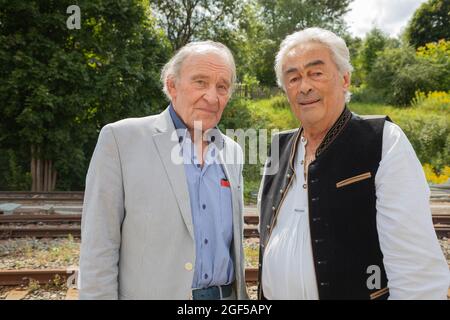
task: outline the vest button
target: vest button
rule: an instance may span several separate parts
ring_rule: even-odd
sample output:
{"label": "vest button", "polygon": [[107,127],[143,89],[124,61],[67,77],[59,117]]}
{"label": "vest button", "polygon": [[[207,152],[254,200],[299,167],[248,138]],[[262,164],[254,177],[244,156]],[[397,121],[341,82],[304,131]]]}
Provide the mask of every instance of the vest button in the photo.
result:
{"label": "vest button", "polygon": [[321,287],[325,287],[329,286],[329,282],[321,282],[320,285]]}
{"label": "vest button", "polygon": [[319,199],[319,197],[313,197],[311,200],[314,202],[318,201]]}
{"label": "vest button", "polygon": [[274,205],[272,208],[272,211],[275,211],[276,209]]}
{"label": "vest button", "polygon": [[[317,244],[321,243],[325,241],[324,239],[316,239],[313,241]],[[322,261],[319,261],[319,265],[320,263]]]}
{"label": "vest button", "polygon": [[284,190],[282,189],[280,189],[280,193],[283,193]]}
{"label": "vest button", "polygon": [[318,179],[313,179],[312,178],[311,183],[316,183],[320,180]]}
{"label": "vest button", "polygon": [[326,265],[327,263],[327,261],[318,261],[317,264],[320,265]]}
{"label": "vest button", "polygon": [[292,176],[289,174],[287,174],[286,177],[289,178]]}
{"label": "vest button", "polygon": [[315,217],[312,219],[314,223],[315,222],[321,221],[321,217]]}

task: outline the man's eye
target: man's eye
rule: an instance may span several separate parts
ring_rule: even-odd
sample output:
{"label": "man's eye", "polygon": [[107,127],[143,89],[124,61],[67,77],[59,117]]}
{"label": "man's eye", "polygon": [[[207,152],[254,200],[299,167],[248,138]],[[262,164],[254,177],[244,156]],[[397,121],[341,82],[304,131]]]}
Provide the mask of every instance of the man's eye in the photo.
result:
{"label": "man's eye", "polygon": [[289,81],[289,83],[294,83],[298,81],[299,79],[299,77],[293,77],[295,78],[291,78]]}
{"label": "man's eye", "polygon": [[196,83],[202,85],[204,85],[206,82],[202,80],[197,80]]}
{"label": "man's eye", "polygon": [[225,85],[218,85],[218,87],[217,87],[219,92],[222,93],[227,93],[228,91],[228,87]]}
{"label": "man's eye", "polygon": [[322,75],[324,73],[320,72],[315,72],[311,74],[313,75],[311,76],[317,77]]}

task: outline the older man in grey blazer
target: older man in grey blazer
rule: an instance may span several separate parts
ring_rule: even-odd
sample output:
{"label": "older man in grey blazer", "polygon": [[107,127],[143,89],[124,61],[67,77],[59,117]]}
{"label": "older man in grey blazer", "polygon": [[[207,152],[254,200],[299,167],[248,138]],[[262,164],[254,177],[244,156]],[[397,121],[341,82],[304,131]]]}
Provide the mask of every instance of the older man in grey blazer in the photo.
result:
{"label": "older man in grey blazer", "polygon": [[79,285],[80,299],[246,299],[242,241],[243,237],[243,182],[242,175],[243,155],[239,145],[219,131],[216,126],[229,99],[236,76],[234,60],[230,50],[220,43],[207,41],[191,43],[180,49],[161,71],[164,91],[171,101],[169,107],[159,115],[121,120],[107,125],[102,129],[88,170],[83,211]]}

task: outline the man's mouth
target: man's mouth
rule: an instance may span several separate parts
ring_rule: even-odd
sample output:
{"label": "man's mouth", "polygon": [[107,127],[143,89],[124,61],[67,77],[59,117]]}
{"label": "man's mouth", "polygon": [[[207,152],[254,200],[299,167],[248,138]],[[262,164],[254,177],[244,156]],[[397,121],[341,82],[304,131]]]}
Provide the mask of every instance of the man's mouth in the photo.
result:
{"label": "man's mouth", "polygon": [[216,113],[217,111],[217,110],[206,108],[197,108],[197,110],[209,113]]}
{"label": "man's mouth", "polygon": [[311,105],[312,104],[316,103],[320,101],[320,99],[313,99],[315,100],[299,101],[298,103],[303,106]]}

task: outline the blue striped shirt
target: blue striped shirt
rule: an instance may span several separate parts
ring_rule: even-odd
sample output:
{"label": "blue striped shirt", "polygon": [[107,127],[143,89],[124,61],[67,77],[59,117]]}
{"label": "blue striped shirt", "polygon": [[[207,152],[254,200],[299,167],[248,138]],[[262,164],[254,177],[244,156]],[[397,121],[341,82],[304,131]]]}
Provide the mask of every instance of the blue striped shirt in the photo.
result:
{"label": "blue striped shirt", "polygon": [[230,249],[233,236],[232,207],[231,191],[229,186],[226,186],[226,176],[218,158],[219,149],[223,147],[224,142],[221,136],[216,138],[213,143],[209,143],[203,166],[200,165],[197,159],[193,143],[188,130],[176,113],[171,104],[169,109],[172,120],[177,131],[182,151],[185,171],[189,193],[191,210],[193,221],[195,239],[196,257],[192,288],[205,288],[218,285],[230,284],[234,279],[234,269]]}

